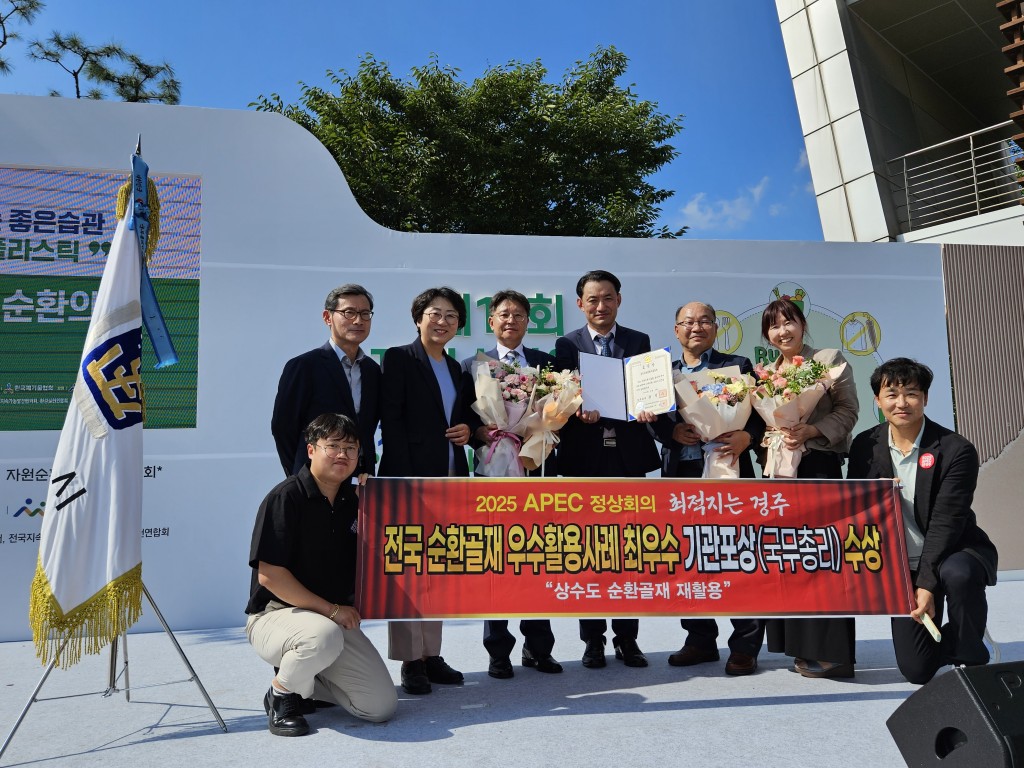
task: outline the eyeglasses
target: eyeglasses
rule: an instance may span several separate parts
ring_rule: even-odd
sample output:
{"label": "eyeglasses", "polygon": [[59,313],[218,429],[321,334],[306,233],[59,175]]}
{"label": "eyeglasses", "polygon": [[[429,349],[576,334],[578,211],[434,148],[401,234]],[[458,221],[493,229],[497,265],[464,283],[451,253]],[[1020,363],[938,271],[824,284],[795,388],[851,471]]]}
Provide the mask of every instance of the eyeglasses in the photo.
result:
{"label": "eyeglasses", "polygon": [[335,444],[322,445],[317,442],[316,447],[322,448],[328,459],[335,459],[342,455],[348,458],[357,458],[360,449],[356,446],[346,446]]}
{"label": "eyeglasses", "polygon": [[354,321],[357,317],[364,321],[370,321],[374,313],[372,310],[361,310],[361,311],[349,308],[344,309],[339,309],[329,310],[333,313],[340,313],[347,321]]}
{"label": "eyeglasses", "polygon": [[527,316],[520,313],[513,313],[504,312],[493,315],[503,322],[513,321],[518,324],[523,323],[527,320]]}
{"label": "eyeglasses", "polygon": [[692,330],[694,326],[699,326],[705,328],[709,328],[715,326],[716,322],[708,318],[702,318],[695,321],[689,319],[675,323],[675,327],[681,327],[687,331]]}
{"label": "eyeglasses", "polygon": [[430,322],[435,323],[443,322],[450,325],[459,322],[459,314],[455,312],[442,312],[435,310],[425,311],[424,315]]}

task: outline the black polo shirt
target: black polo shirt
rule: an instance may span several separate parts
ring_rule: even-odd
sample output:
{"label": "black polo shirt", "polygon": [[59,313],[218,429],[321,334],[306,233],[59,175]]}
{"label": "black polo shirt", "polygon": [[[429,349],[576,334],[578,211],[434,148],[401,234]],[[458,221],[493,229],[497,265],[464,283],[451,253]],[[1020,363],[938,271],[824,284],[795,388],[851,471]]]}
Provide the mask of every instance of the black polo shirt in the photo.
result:
{"label": "black polo shirt", "polygon": [[285,602],[257,582],[259,561],[288,569],[305,588],[332,603],[352,605],[355,591],[357,538],[353,528],[357,517],[358,499],[352,485],[343,483],[332,506],[320,491],[308,467],[304,466],[272,490],[261,504],[253,531],[249,563],[252,568],[250,599],[246,608],[247,615],[262,612],[270,600]]}

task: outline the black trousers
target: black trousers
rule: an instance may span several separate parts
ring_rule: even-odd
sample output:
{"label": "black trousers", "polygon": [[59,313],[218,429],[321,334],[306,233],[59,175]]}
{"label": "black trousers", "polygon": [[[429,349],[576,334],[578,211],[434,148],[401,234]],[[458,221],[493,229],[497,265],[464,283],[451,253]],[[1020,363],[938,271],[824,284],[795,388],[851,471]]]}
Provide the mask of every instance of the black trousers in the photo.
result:
{"label": "black trousers", "polygon": [[[731,619],[733,627],[728,643],[731,652],[740,653],[756,657],[763,643],[765,631],[765,622],[757,618]],[[717,640],[719,631],[717,620],[704,618],[682,618],[679,623],[687,633],[684,645],[693,647],[703,652],[717,651],[718,646]],[[699,459],[678,462],[673,476],[680,478],[700,478],[703,474],[704,461]]]}
{"label": "black trousers", "polygon": [[[839,663],[855,663],[855,623],[853,618],[807,618],[803,619],[772,619],[767,622],[768,650],[803,659]],[[799,479],[842,479],[842,457],[836,453],[814,450],[809,450],[802,458],[797,470]]]}
{"label": "black trousers", "polygon": [[[536,659],[551,655],[554,643],[554,637],[549,620],[545,619],[521,620],[519,627],[524,637],[524,644]],[[516,644],[515,636],[508,629],[509,620],[486,620],[483,626],[483,645],[491,657],[502,658],[510,656]]]}
{"label": "black trousers", "polygon": [[[983,641],[987,620],[987,602],[985,592],[987,575],[982,562],[968,552],[956,552],[947,557],[939,567],[939,584],[934,593],[936,625],[941,627],[942,641],[937,644],[922,625],[908,617],[895,617],[891,620],[893,641],[898,668],[909,682],[922,685],[929,682],[941,666],[952,664],[978,665],[988,663],[989,653]],[[948,622],[943,627],[942,618],[948,608]]]}
{"label": "black trousers", "polygon": [[[627,477],[631,475],[627,472],[618,449],[613,447],[602,448],[594,469],[594,474],[590,477]],[[580,639],[586,642],[592,639],[602,638],[606,632],[608,624],[605,619],[581,619],[579,623],[580,629]],[[616,618],[611,621],[612,632],[616,636],[634,639],[638,637],[639,623],[638,619]]]}

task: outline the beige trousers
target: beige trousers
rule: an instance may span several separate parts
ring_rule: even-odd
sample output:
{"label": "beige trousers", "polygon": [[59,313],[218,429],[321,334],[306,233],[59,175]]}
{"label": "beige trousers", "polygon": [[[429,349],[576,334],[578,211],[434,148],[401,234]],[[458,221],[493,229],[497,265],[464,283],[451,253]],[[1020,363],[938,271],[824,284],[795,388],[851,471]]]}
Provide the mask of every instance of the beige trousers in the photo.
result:
{"label": "beige trousers", "polygon": [[278,669],[277,680],[281,686],[306,698],[334,701],[354,716],[373,722],[387,721],[394,713],[397,705],[397,693],[389,672],[382,658],[366,636],[358,629],[345,630],[319,613],[287,606],[272,601],[263,613],[250,616],[245,630],[250,643],[262,659]]}
{"label": "beige trousers", "polygon": [[440,655],[443,621],[390,621],[388,625],[389,644],[388,657],[393,660],[410,661],[432,656]]}

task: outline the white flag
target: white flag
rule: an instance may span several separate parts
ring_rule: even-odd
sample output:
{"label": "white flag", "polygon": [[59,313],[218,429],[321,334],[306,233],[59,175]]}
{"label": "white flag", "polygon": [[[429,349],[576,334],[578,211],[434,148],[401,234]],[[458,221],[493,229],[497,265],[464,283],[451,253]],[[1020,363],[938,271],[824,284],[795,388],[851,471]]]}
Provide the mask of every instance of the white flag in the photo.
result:
{"label": "white flag", "polygon": [[70,404],[54,460],[42,526],[38,564],[31,591],[30,618],[37,654],[44,665],[54,658],[61,667],[72,666],[85,653],[99,653],[112,639],[136,622],[142,609],[141,551],[143,402],[139,371],[141,364],[140,252],[136,234],[127,228],[127,216],[118,223],[98,292]]}

